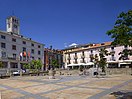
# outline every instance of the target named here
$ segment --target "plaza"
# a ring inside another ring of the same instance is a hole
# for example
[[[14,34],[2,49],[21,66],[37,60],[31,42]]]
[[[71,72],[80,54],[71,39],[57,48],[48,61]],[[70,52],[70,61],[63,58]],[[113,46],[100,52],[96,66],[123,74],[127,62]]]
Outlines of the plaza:
[[[110,93],[120,91],[130,92],[132,96],[132,79],[131,75],[109,75],[105,77],[101,77],[99,78],[87,76],[69,75],[63,75],[61,76],[56,76],[56,79],[48,79],[48,76],[26,76],[20,77],[20,76],[8,78],[9,79],[0,79],[0,85],[1,99],[116,99],[116,97]]]

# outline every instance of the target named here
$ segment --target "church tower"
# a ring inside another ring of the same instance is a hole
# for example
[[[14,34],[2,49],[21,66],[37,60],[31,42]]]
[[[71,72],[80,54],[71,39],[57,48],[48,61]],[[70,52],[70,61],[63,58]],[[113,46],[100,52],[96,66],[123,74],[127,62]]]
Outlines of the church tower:
[[[6,21],[7,28],[7,32],[12,32],[10,33],[18,34],[19,35],[20,30],[19,32],[20,26],[19,19],[14,16],[11,16],[7,18]]]

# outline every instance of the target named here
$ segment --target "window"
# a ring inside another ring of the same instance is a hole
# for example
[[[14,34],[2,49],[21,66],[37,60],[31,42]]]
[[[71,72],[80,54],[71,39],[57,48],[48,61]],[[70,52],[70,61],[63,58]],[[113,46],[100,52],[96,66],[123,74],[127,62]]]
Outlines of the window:
[[[1,35],[2,40],[3,39],[5,39],[7,38],[3,35]]]
[[[26,49],[27,48],[23,47],[23,51],[26,51]]]
[[[17,29],[17,25],[13,25],[15,26],[13,27]]]
[[[38,60],[41,60],[41,58],[38,58]]]
[[[11,39],[13,40],[11,41],[16,42],[16,39],[14,38]]]
[[[8,28],[10,28],[10,23],[8,23]]]
[[[32,42],[31,45],[32,46],[34,47],[34,44]]]
[[[111,55],[112,59],[112,61],[115,61],[115,59],[114,55]]]
[[[40,48],[40,45],[38,45],[38,48]]]
[[[93,50],[91,50],[91,53],[93,53]]]
[[[42,54],[41,53],[41,51],[38,51],[38,55]]]
[[[2,57],[6,57],[6,52],[1,52]]]
[[[126,45],[123,47],[126,49],[129,47]]]
[[[16,45],[12,45],[12,50],[16,50]]]
[[[82,51],[82,55],[84,55],[84,51]]]
[[[31,49],[31,53],[34,54],[34,49]]]
[[[103,43],[101,43],[101,45],[106,45]]]
[[[34,60],[34,57],[32,55],[32,60]]]
[[[26,41],[23,41],[23,44],[26,44]]]
[[[1,43],[1,48],[6,48],[6,43]]]
[[[114,50],[114,47],[111,47],[111,50]]]
[[[16,59],[16,54],[13,54],[13,58]]]

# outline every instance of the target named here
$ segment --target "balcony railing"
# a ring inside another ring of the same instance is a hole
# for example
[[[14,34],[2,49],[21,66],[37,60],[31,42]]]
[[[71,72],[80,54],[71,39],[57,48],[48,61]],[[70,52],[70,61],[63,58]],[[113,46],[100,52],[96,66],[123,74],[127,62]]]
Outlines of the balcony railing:
[[[78,57],[76,56],[74,56],[74,59],[78,59]]]
[[[86,63],[86,61],[85,60],[81,60],[80,63]]]
[[[81,58],[85,58],[85,55],[82,55]]]
[[[115,54],[115,51],[113,50],[111,50],[110,54],[113,55]]]
[[[116,61],[116,59],[117,58],[114,57],[110,58],[110,61]]]
[[[73,61],[74,64],[78,64],[78,62],[77,61]]]
[[[70,56],[69,58],[68,56],[67,60],[71,60]]]
[[[67,65],[72,64],[69,62],[67,62]]]
[[[6,57],[0,57],[2,59],[9,59]]]

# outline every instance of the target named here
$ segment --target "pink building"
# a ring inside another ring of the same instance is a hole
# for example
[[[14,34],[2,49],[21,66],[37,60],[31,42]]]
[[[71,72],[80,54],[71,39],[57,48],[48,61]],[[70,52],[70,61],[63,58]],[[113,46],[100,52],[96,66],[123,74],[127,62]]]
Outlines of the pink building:
[[[96,44],[89,44],[81,45],[77,45],[67,48],[63,50],[63,59],[65,64],[65,68],[69,67],[72,68],[76,68],[80,66],[86,66],[84,67],[94,66],[94,61],[91,57],[96,55],[99,56],[99,51],[101,48],[105,48],[108,52],[109,53],[111,53],[107,56],[105,56],[105,57],[107,61],[107,67],[110,68],[122,68],[128,66],[130,66],[132,61],[132,56],[129,56],[124,59],[121,59],[120,61],[120,56],[122,56],[118,54],[123,51],[125,49],[132,49],[132,47],[118,46],[113,47],[111,44],[111,42],[104,42],[106,43]]]

